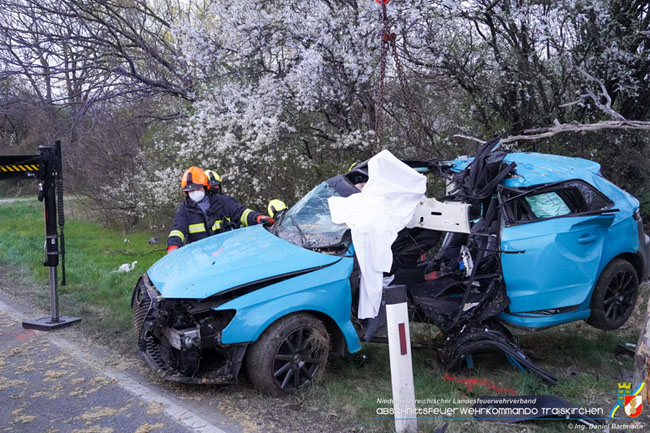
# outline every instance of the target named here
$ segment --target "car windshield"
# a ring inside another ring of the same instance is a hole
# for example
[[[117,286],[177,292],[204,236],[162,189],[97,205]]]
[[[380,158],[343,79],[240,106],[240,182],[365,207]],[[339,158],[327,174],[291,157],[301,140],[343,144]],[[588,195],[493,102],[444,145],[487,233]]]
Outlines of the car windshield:
[[[312,249],[334,248],[339,250],[342,246],[343,238],[348,228],[345,224],[336,224],[332,222],[327,199],[331,197],[341,197],[350,194],[341,194],[332,186],[330,181],[325,181],[314,188],[284,214],[273,227],[272,232],[278,237],[301,247]]]

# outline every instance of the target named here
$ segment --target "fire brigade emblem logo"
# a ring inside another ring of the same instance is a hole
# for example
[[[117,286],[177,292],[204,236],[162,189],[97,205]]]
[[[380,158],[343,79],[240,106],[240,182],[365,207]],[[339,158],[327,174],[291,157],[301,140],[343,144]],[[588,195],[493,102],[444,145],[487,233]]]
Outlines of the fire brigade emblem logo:
[[[618,383],[617,398],[618,404],[614,406],[614,407],[610,413],[610,418],[614,418],[615,414],[619,408],[623,408],[626,415],[633,418],[639,416],[642,412],[643,400],[640,394],[645,385],[644,381],[633,390],[632,383]]]
[[[629,395],[625,397],[625,404],[624,409],[626,414],[630,417],[637,417],[641,414],[642,410],[642,395],[637,395],[633,396]]]
[[[632,383],[618,383],[617,397],[618,403],[621,407],[625,405],[625,397],[631,395],[632,392],[631,387]]]

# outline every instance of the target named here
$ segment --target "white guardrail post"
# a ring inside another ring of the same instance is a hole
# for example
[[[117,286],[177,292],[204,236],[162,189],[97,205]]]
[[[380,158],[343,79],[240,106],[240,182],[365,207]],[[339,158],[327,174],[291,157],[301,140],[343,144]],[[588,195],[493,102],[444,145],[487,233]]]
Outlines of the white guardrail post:
[[[397,285],[385,289],[386,303],[386,312],[392,388],[395,424],[396,433],[417,433],[417,419],[415,409],[415,400],[409,327],[406,286]]]

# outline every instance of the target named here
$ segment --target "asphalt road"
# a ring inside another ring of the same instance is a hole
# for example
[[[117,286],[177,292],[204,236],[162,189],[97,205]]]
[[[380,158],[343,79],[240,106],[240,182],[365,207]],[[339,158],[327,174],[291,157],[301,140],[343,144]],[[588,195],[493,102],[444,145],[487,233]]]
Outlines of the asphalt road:
[[[132,432],[140,433],[157,432],[233,433],[242,431],[237,422],[229,419],[215,411],[197,411],[191,401],[186,401],[174,393],[151,383],[151,379],[130,371],[128,362],[123,365],[111,353],[98,348],[80,344],[79,333],[72,329],[47,332],[22,329],[22,320],[40,317],[0,294],[0,432],[40,433],[51,432],[91,433]]]

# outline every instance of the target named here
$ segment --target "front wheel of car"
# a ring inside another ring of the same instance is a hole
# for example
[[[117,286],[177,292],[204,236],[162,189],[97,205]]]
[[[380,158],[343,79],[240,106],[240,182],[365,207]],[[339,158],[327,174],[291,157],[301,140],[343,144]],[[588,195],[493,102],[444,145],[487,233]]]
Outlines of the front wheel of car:
[[[292,393],[298,390],[309,386],[320,379],[324,372],[329,350],[329,335],[323,323],[312,315],[301,313],[284,317],[271,325],[248,350],[246,365],[248,376],[256,387],[265,393],[279,396]]]
[[[633,310],[637,300],[639,283],[636,270],[628,261],[621,259],[615,259],[606,266],[598,280],[594,289],[590,306],[591,314],[586,322],[599,329],[610,330],[616,329],[626,322]]]

